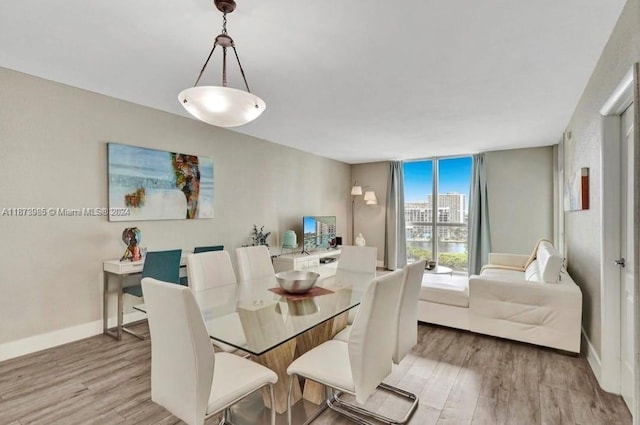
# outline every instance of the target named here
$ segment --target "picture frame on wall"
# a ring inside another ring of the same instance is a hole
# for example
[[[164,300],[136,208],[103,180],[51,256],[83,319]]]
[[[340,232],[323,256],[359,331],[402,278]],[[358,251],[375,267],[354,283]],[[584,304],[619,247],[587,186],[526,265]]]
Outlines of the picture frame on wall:
[[[567,180],[565,183],[565,211],[572,211],[589,210],[589,167],[582,167],[567,176]]]
[[[214,172],[213,161],[209,158],[190,154],[178,153],[108,142],[108,187],[109,221],[167,220],[172,219],[205,219],[214,217]],[[117,215],[116,211],[127,211],[127,214]]]

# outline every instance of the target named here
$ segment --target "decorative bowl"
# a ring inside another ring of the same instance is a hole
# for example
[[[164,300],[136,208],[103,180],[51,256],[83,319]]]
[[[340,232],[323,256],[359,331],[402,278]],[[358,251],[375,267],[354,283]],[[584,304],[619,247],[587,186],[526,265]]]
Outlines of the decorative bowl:
[[[278,283],[282,289],[289,293],[299,294],[308,292],[315,284],[320,275],[314,272],[294,270],[286,271],[277,273],[276,276]]]
[[[436,268],[437,266],[437,262],[433,261],[427,261],[425,264],[425,268],[428,270],[432,270]]]

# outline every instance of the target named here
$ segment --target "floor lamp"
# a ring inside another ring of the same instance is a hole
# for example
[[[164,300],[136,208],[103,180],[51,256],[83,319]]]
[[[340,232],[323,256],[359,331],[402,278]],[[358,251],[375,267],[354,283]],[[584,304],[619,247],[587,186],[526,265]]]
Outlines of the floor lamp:
[[[363,186],[357,184],[357,182],[355,182],[351,189],[352,202],[351,217],[351,226],[352,234],[351,243],[355,246],[355,228],[354,224],[355,210],[355,201],[357,197],[363,195]],[[367,205],[377,205],[377,198],[374,191],[364,191],[364,200]],[[365,188],[369,186],[364,186]]]

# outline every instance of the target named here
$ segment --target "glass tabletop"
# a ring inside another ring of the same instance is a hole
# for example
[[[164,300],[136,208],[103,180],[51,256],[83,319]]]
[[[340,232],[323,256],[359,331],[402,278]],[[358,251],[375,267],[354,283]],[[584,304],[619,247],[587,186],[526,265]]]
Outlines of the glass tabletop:
[[[255,355],[260,355],[330,319],[335,317],[359,304],[369,283],[375,278],[375,273],[357,273],[338,270],[334,276],[327,277],[316,283],[317,287],[326,289],[323,295],[300,297],[281,296],[271,290],[279,287],[275,276],[266,277],[194,292],[194,296],[199,305],[210,336],[212,339]],[[135,309],[146,312],[145,304],[134,306]]]

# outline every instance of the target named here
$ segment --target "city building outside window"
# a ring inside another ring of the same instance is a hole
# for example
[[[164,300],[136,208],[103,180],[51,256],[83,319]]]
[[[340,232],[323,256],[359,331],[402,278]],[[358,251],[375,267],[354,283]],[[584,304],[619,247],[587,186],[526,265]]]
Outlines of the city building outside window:
[[[468,272],[468,203],[472,160],[470,156],[450,158],[436,158],[404,162],[405,221],[406,231],[407,259],[409,263],[421,259],[432,260],[436,259],[439,265],[450,267],[457,272]]]

